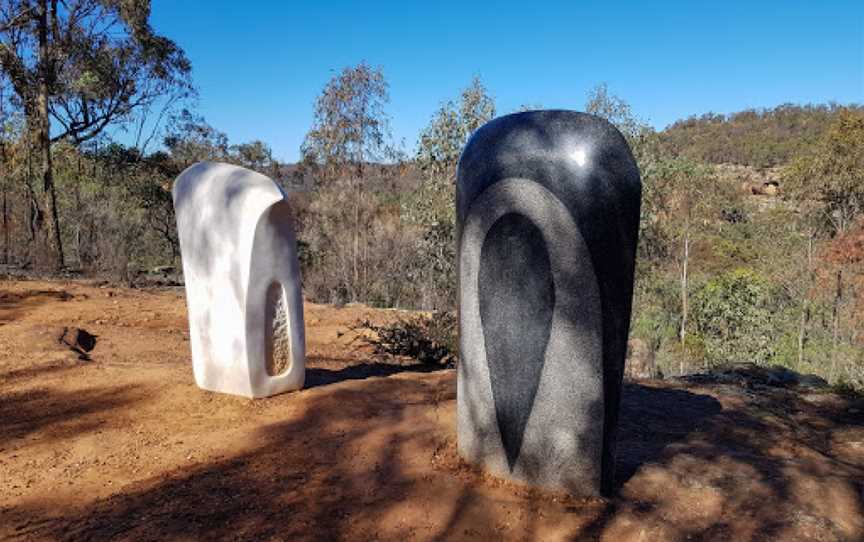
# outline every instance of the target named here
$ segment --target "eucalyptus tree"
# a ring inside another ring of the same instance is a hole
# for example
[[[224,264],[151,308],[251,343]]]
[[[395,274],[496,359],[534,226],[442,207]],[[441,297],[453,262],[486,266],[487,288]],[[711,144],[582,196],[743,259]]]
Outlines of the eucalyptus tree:
[[[455,214],[454,197],[456,168],[462,150],[471,133],[496,116],[496,102],[478,76],[474,77],[468,86],[463,89],[457,99],[449,100],[441,104],[419,136],[415,160],[423,175],[422,184],[414,196],[404,207],[404,213],[409,222],[419,225],[425,230],[419,251],[419,272],[428,288],[423,294],[422,307],[438,309],[452,309],[455,305]]]
[[[785,170],[784,181],[784,190],[790,198],[799,202],[811,201],[818,204],[815,208],[827,232],[832,235],[841,235],[847,232],[860,216],[864,216],[864,111],[852,107],[840,111],[837,117],[811,149],[795,158]]]
[[[803,222],[809,225],[809,235],[811,239],[819,232],[835,239],[844,239],[864,217],[864,111],[858,108],[851,107],[840,110],[837,117],[810,150],[798,156],[784,171],[784,189],[788,197],[797,203],[802,215]],[[837,352],[840,335],[841,308],[845,286],[844,272],[850,263],[856,261],[842,251],[831,258],[836,267],[832,303],[832,320],[831,378],[835,373]]]
[[[164,145],[169,151],[171,159],[181,170],[199,161],[226,161],[229,154],[229,143],[227,134],[213,127],[201,116],[184,109],[178,114],[172,116],[166,135],[163,141]]]
[[[191,66],[182,49],[169,39],[156,33],[149,24],[150,0],[1,0],[0,5],[0,66],[15,95],[15,105],[23,110],[31,143],[38,151],[42,192],[37,230],[41,248],[37,251],[38,265],[58,270],[64,263],[51,151],[52,143],[65,139],[77,146],[96,137],[110,126],[131,121],[134,114],[172,93],[191,92],[190,76]]]
[[[347,67],[328,81],[315,103],[313,124],[306,136],[301,148],[301,153],[305,161],[322,166],[326,179],[352,175],[357,181],[362,180],[365,164],[388,159],[393,151],[388,143],[389,129],[389,119],[386,114],[385,107],[389,101],[389,86],[380,67],[372,67],[364,61],[357,65]]]
[[[268,144],[259,140],[255,140],[250,142],[233,145],[229,149],[231,153],[232,160],[242,166],[268,175],[275,179],[279,177],[279,162],[274,158],[272,150]]]
[[[480,79],[475,76],[467,87],[462,90],[458,101],[450,100],[444,102],[434,114],[428,125],[423,129],[419,137],[416,160],[428,179],[446,178],[450,183],[455,183],[455,169],[463,147],[472,133],[495,116],[496,108],[494,100]]]
[[[680,318],[678,328],[678,337],[683,351],[686,347],[687,332],[690,326],[690,296],[693,254],[693,245],[716,219],[718,203],[723,196],[723,191],[711,167],[685,158],[675,157],[659,157],[653,160],[645,160],[640,164],[644,190],[643,203],[642,232],[647,239],[640,239],[640,244],[647,244],[642,255],[663,258],[670,255],[677,269],[680,303]],[[678,371],[684,372],[683,357]]]
[[[635,141],[650,129],[645,123],[633,113],[631,106],[624,100],[610,92],[606,83],[600,83],[588,91],[585,106],[586,112],[600,117],[612,123],[625,137],[630,145],[634,146]]]
[[[342,212],[337,220],[351,231],[350,247],[330,232],[325,235],[330,246],[329,257],[337,259],[340,279],[352,302],[362,299],[368,294],[369,274],[369,226],[373,218],[375,204],[368,199],[366,192],[369,165],[393,161],[397,153],[389,142],[389,119],[384,109],[389,100],[389,87],[381,67],[372,67],[364,61],[357,65],[347,67],[328,81],[315,103],[313,123],[301,147],[304,167],[310,166],[321,182],[318,187],[322,202],[331,196],[341,202],[334,205],[342,209],[327,209],[324,213]]]

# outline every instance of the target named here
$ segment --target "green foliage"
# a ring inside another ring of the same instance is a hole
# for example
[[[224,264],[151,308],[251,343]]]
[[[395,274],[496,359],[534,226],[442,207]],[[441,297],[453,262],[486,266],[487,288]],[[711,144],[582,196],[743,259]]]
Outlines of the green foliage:
[[[640,276],[637,281],[637,289],[635,295],[633,317],[631,327],[631,334],[647,341],[652,350],[657,351],[664,342],[675,340],[680,314],[678,303],[677,281],[667,279],[662,275],[654,273],[644,277]]]
[[[832,234],[845,232],[859,216],[864,215],[864,109],[849,108],[840,110],[832,123],[811,150],[795,159],[787,169],[784,176],[791,196],[799,201],[814,201],[820,204],[815,210]]]
[[[137,150],[113,144],[86,154],[80,154],[72,146],[60,145],[55,150],[55,165],[60,196],[58,203],[59,209],[64,219],[62,233],[68,261],[85,273],[131,283],[138,271],[172,262],[179,253],[170,191],[166,189],[168,177],[160,176],[156,165],[162,157],[157,155],[152,162],[138,154]]]
[[[652,156],[645,155],[640,163],[643,186],[643,198],[640,221],[640,256],[649,259],[682,258],[682,242],[695,237],[716,218],[716,205],[722,191],[712,168],[685,158],[679,158],[660,155]]]
[[[772,323],[774,308],[774,296],[769,283],[765,278],[748,269],[737,269],[718,276],[706,282],[694,297],[694,321],[697,331],[703,342],[708,364],[720,364],[747,361],[762,365],[769,363],[775,353],[775,333]]]
[[[406,223],[422,232],[417,244],[416,261],[416,278],[419,283],[420,307],[446,311],[455,306],[456,302],[455,175],[458,158],[471,133],[494,117],[496,109],[493,100],[479,78],[475,77],[469,86],[462,91],[458,103],[449,100],[436,112],[429,124],[420,134],[415,162],[424,176],[419,188],[405,197],[402,206],[402,216]]]
[[[415,279],[418,286],[419,306],[426,309],[447,310],[456,306],[456,263],[455,187],[449,180],[442,178],[432,178],[422,181],[417,190],[406,194],[402,203],[401,212],[403,221],[419,233],[413,260],[416,270]]]
[[[455,169],[463,147],[472,133],[495,116],[496,110],[494,101],[479,78],[475,77],[469,86],[463,90],[458,103],[451,100],[444,103],[436,112],[428,125],[420,133],[416,155],[416,162],[427,179],[445,179],[450,182],[455,182]]]
[[[65,138],[76,144],[96,138],[109,125],[137,120],[135,114],[148,112],[162,100],[176,102],[194,94],[190,79],[191,65],[183,50],[167,37],[155,33],[149,23],[150,0],[127,0],[122,2],[98,0],[70,0],[62,3],[62,9],[47,9],[47,14],[29,3],[9,2],[0,19],[0,61],[3,77],[7,79],[20,100],[29,122],[38,122],[39,82],[47,79],[47,96],[51,117],[56,123],[51,135],[54,142]],[[43,24],[49,26],[44,51],[39,48],[39,32]]]
[[[169,130],[164,139],[164,145],[168,149],[173,160],[185,168],[199,161],[219,161],[228,155],[228,139],[226,135],[209,125],[204,118],[184,109],[171,119]]]
[[[356,66],[348,67],[329,81],[316,101],[314,120],[302,146],[303,168],[307,168],[320,180],[306,212],[306,224],[301,228],[300,237],[307,245],[312,260],[320,262],[323,267],[314,271],[303,269],[314,298],[335,302],[360,301],[385,306],[400,306],[413,297],[412,266],[401,263],[407,260],[415,232],[400,226],[398,199],[393,193],[393,180],[402,174],[401,157],[389,142],[388,118],[383,108],[389,100],[388,85],[382,70],[362,62]]]
[[[783,104],[772,109],[748,110],[726,115],[710,113],[675,122],[660,134],[661,145],[664,153],[679,156],[685,156],[694,160],[715,164],[726,163],[742,164],[760,168],[785,164],[795,157],[808,151],[828,128],[842,108],[835,105],[805,105]]]
[[[307,134],[301,149],[304,161],[323,167],[322,174],[329,179],[346,175],[346,169],[357,168],[361,170],[365,162],[387,159],[392,155],[392,148],[388,145],[389,121],[384,109],[389,100],[389,86],[380,67],[374,68],[364,61],[355,66],[344,68],[342,72],[329,81],[316,101],[313,125]]]
[[[398,204],[391,201],[386,172],[380,177],[368,177],[364,190],[356,191],[356,183],[345,179],[336,180],[316,190],[312,196],[299,237],[305,245],[304,262],[312,266],[303,268],[304,286],[310,297],[318,302],[341,303],[361,301],[375,306],[398,307],[411,306],[415,298],[415,289],[413,248],[416,242],[416,230],[403,227]]]
[[[30,251],[30,262],[42,269],[56,272],[64,267],[63,235],[52,161],[52,143],[66,142],[77,146],[96,139],[111,125],[136,125],[136,146],[144,149],[157,131],[163,114],[195,94],[190,79],[191,66],[182,49],[169,39],[154,32],[149,24],[150,0],[105,1],[101,0],[71,0],[60,2],[43,0],[39,2],[6,2],[0,12],[0,87],[11,87],[16,98],[8,102],[20,111],[26,121],[27,143],[31,161],[36,150],[42,194],[37,195],[33,189],[31,167],[27,177],[29,202],[36,208],[31,217],[31,243],[37,247]],[[151,136],[143,137],[145,126],[154,110],[162,110],[151,124]]]
[[[724,221],[703,236],[703,242],[705,249],[701,255],[706,259],[704,269],[714,272],[721,272],[735,266],[755,267],[761,259],[766,249],[764,236],[773,234],[770,230],[760,227],[760,224],[748,221],[738,221],[730,223]],[[721,211],[720,217],[725,218]]]
[[[632,147],[638,138],[650,130],[646,123],[636,116],[627,102],[610,92],[606,83],[602,83],[592,88],[588,93],[585,108],[585,112],[595,115],[612,123],[625,137]]]

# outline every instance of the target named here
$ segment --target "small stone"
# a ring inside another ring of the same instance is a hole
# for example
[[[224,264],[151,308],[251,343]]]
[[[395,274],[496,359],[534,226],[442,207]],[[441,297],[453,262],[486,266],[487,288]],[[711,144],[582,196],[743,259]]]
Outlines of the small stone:
[[[83,361],[90,361],[89,354],[95,347],[97,342],[97,336],[83,329],[75,327],[64,327],[57,338],[58,342],[66,346],[71,350],[79,354],[79,359]]]

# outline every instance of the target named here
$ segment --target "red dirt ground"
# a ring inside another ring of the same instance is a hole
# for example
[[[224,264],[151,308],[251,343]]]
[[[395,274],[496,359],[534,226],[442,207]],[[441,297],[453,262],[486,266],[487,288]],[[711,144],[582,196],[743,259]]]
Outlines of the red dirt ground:
[[[308,388],[261,401],[202,392],[193,384],[182,289],[129,290],[69,282],[4,282],[0,283],[0,540],[163,540],[167,539],[308,540],[773,540],[864,540],[864,403],[832,394],[664,382],[642,382],[626,384],[619,449],[617,497],[607,500],[584,500],[514,485],[477,472],[459,460],[455,451],[455,374],[377,359],[348,327],[362,317],[381,324],[398,313],[355,306],[340,308],[307,304]],[[81,327],[99,336],[90,362],[84,363],[54,338],[63,326]]]

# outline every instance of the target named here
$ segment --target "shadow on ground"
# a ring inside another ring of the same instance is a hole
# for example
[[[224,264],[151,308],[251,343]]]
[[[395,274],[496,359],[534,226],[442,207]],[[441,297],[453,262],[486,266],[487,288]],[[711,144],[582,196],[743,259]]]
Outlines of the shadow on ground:
[[[688,435],[722,410],[720,402],[712,396],[692,393],[686,390],[671,388],[656,388],[627,382],[624,388],[620,415],[615,478],[616,489],[620,489],[638,470],[641,466],[657,459],[665,448],[670,444],[685,440]]]
[[[25,314],[37,306],[53,301],[67,301],[73,297],[67,292],[62,290],[31,290],[20,292],[12,292],[0,290],[0,325],[20,318]]]
[[[133,386],[117,386],[106,388],[94,388],[73,392],[61,392],[47,388],[36,388],[25,391],[8,392],[0,391],[0,448],[14,444],[14,448],[20,450],[26,448],[26,439],[33,433],[40,432],[40,442],[53,441],[61,442],[73,438],[77,435],[91,432],[97,428],[108,423],[111,411],[122,409],[144,400],[142,393]]]
[[[387,375],[390,370],[370,365],[336,371],[310,370],[313,387],[343,381],[326,389],[306,390],[279,400],[302,402],[303,406],[283,422],[261,427],[248,453],[172,472],[133,485],[94,505],[66,510],[35,504],[8,512],[4,535],[17,538],[157,540],[183,538],[208,539],[364,540],[549,539],[665,540],[859,540],[864,538],[862,495],[864,488],[864,458],[856,446],[864,421],[850,414],[850,402],[837,398],[813,403],[787,391],[763,394],[662,384],[630,384],[625,388],[619,444],[618,495],[610,500],[582,500],[501,482],[462,464],[455,452],[455,372],[408,373],[359,381],[353,379]],[[18,428],[47,422],[36,415],[16,421]],[[15,397],[4,400],[7,415]]]
[[[373,361],[338,367],[333,369],[318,367],[306,368],[306,379],[303,387],[307,389],[334,384],[348,380],[361,380],[374,377],[384,377],[406,372],[427,373],[445,369],[439,366],[424,364],[415,364],[403,365]]]

